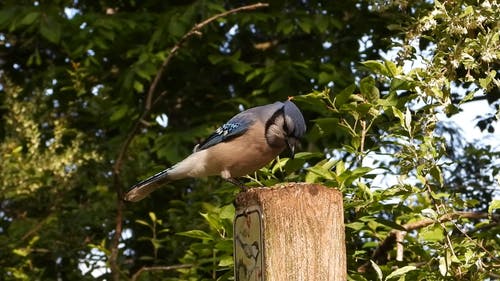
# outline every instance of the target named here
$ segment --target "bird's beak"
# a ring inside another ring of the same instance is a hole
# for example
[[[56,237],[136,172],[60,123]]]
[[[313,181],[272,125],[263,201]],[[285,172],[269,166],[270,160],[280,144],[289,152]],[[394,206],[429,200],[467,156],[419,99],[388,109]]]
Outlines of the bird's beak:
[[[287,138],[286,143],[291,152],[291,154],[290,159],[294,159],[295,149],[295,141],[293,140],[288,139]]]

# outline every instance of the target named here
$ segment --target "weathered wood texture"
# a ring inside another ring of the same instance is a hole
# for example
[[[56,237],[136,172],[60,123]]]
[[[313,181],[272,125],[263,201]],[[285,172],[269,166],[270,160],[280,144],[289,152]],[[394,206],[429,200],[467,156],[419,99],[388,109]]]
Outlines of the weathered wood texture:
[[[235,267],[236,275],[238,281],[253,280],[280,281],[286,280],[291,281],[346,280],[346,256],[343,214],[342,194],[338,190],[315,184],[290,183],[277,185],[270,188],[255,188],[239,194],[236,200],[237,213],[245,215],[246,210],[258,209],[261,215],[262,239],[263,246],[252,246],[254,255],[261,254],[263,258],[262,269],[251,278],[246,278],[241,270],[248,271],[248,269]],[[238,224],[235,224],[235,241],[240,241]],[[259,278],[254,277],[260,274]]]

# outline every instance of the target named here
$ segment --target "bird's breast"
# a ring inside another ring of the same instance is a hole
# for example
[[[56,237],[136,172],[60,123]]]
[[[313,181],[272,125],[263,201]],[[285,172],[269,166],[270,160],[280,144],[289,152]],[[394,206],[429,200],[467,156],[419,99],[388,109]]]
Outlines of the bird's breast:
[[[231,177],[239,177],[247,175],[254,172],[267,164],[279,155],[285,148],[285,146],[273,147],[269,146],[265,138],[263,126],[255,126],[249,129],[246,133],[229,141],[218,144],[208,149],[207,153],[210,160],[210,167],[206,167],[214,172],[212,174],[221,174],[227,177],[227,171]]]

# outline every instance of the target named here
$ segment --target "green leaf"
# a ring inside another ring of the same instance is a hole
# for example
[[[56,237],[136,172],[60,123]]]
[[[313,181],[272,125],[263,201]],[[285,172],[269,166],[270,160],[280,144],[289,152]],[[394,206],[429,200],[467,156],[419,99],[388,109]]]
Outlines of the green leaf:
[[[251,70],[252,70],[252,67],[248,64],[241,61],[233,61],[232,66],[232,68],[235,73],[242,74],[242,75],[246,73]]]
[[[233,264],[233,257],[229,255],[227,256],[225,256],[221,258],[218,265],[222,267],[226,267],[234,265]]]
[[[32,65],[40,66],[42,61],[41,58],[40,53],[38,47],[30,56],[27,62],[27,64],[31,66]]]
[[[298,24],[302,30],[306,33],[310,33],[311,31],[312,26],[312,22],[307,18],[303,18],[298,21]]]
[[[353,223],[349,223],[345,224],[345,228],[346,227],[353,229],[353,230],[358,231],[364,228],[365,228],[365,223],[361,222],[351,222]]]
[[[271,171],[273,174],[284,169],[285,166],[290,159],[291,158],[282,158],[280,157],[276,163],[272,168]]]
[[[347,170],[338,175],[338,179],[340,183],[341,183],[345,186],[350,186],[353,182],[374,169],[367,167],[359,167],[353,170]]]
[[[333,78],[334,78],[332,74],[325,72],[320,72],[318,76],[318,83],[321,84],[325,84],[333,80]]]
[[[208,213],[201,213],[201,216],[205,218],[211,228],[217,231],[218,231],[222,228],[221,221],[218,219],[220,218],[215,217],[214,214]]]
[[[62,26],[57,22],[55,18],[50,15],[45,16],[47,17],[43,17],[41,22],[40,29],[40,34],[44,37],[49,41],[55,44],[58,44],[60,40],[62,31]]]
[[[272,81],[268,89],[268,90],[270,93],[274,93],[284,88],[286,84],[286,82],[285,80],[282,76]]]
[[[19,154],[23,149],[23,147],[22,146],[18,146],[16,147],[12,150],[12,154]]]
[[[489,215],[491,216],[494,210],[500,209],[500,200],[492,200],[489,206],[488,211]]]
[[[367,103],[357,104],[356,110],[359,114],[361,116],[366,116],[373,108],[373,104]]]
[[[294,31],[295,26],[291,19],[286,19],[279,21],[276,27],[276,30],[284,35],[288,35],[293,31]]]
[[[211,54],[208,56],[208,60],[213,64],[217,64],[225,60],[226,58],[227,57],[217,54]]]
[[[351,177],[355,177],[358,178],[372,171],[374,169],[370,167],[359,167],[351,171]]]
[[[308,171],[320,176],[325,179],[331,180],[335,179],[334,178],[331,171],[328,169],[323,168],[325,167],[319,166],[314,166],[309,168],[308,167]]]
[[[306,160],[314,158],[319,158],[324,157],[324,154],[320,152],[300,152],[295,154],[295,159],[302,159]]]
[[[336,174],[339,175],[343,174],[345,171],[345,163],[343,161],[339,160],[336,164],[335,166]]]
[[[456,114],[460,112],[460,108],[452,104],[450,104],[446,106],[444,112],[445,110],[445,112],[447,116],[451,116]]]
[[[460,15],[459,17],[461,18],[464,17],[471,15],[474,11],[474,7],[472,6],[466,6],[466,7]]]
[[[202,230],[188,230],[190,231],[180,232],[176,234],[178,235],[193,238],[204,240],[213,240],[214,238],[213,236],[209,234]]]
[[[438,182],[441,187],[444,185],[444,181],[442,173],[440,168],[438,167],[440,166],[435,165],[430,169],[430,173],[433,178]]]
[[[232,253],[233,247],[233,240],[231,239],[224,239],[226,240],[221,240],[217,242],[214,246],[214,248],[220,251],[223,251],[228,253]]]
[[[229,204],[222,207],[219,215],[221,219],[227,219],[231,220],[234,218],[235,214],[235,209],[233,204]]]
[[[11,7],[9,8],[3,7],[0,11],[0,29],[9,29],[9,26],[13,26],[12,25],[15,19],[19,12],[17,7]]]
[[[134,80],[133,85],[133,86],[136,91],[136,92],[141,93],[144,91],[144,85],[140,82],[136,80]]]
[[[373,268],[377,274],[378,281],[379,280],[383,280],[383,274],[379,266],[372,260],[370,260],[370,262]]]
[[[149,223],[143,220],[140,220],[139,219],[135,220],[136,223],[144,225],[150,227]]]
[[[394,278],[397,277],[403,276],[407,273],[411,271],[415,270],[418,268],[415,266],[405,266],[403,267],[398,269],[394,271],[385,278],[385,280],[389,280]]]
[[[362,62],[363,65],[372,71],[377,74],[381,74],[387,76],[388,76],[388,73],[385,65],[378,61],[374,60],[370,60]]]
[[[489,86],[495,77],[496,76],[496,72],[495,70],[491,70],[486,78],[480,78],[479,81],[480,86],[484,89],[488,89]]]
[[[389,77],[391,77],[391,78],[400,74],[400,70],[392,61],[386,60],[385,62],[385,66],[388,71]]]
[[[19,248],[17,249],[13,249],[13,253],[22,257],[24,257],[28,256],[31,252],[32,251],[28,248]]]
[[[398,78],[395,78],[391,79],[390,89],[391,91],[402,90],[409,90],[410,88],[410,84],[406,81]]]
[[[314,24],[320,33],[324,33],[328,28],[329,27],[330,17],[324,15],[316,14],[315,13],[314,20]]]
[[[265,71],[261,68],[257,68],[255,69],[246,75],[245,82],[248,82],[261,75]]]
[[[24,16],[22,20],[20,22],[21,25],[30,25],[32,24],[39,18],[40,14],[38,11],[32,11],[34,12],[30,12]]]
[[[476,93],[476,91],[474,90],[470,90],[472,91],[469,91],[465,97],[460,100],[459,104],[462,104],[467,102],[473,99]]]
[[[375,85],[375,80],[372,76],[368,76],[360,80],[360,88],[361,94],[368,102],[372,103],[376,103],[379,98],[380,94],[378,89]]]
[[[175,37],[180,37],[185,33],[186,29],[186,28],[183,22],[179,17],[180,16],[172,16],[168,26],[168,30],[171,35]]]
[[[432,209],[431,208],[427,208],[422,210],[421,211],[422,215],[429,218],[436,220],[438,218],[438,214]]]
[[[157,220],[156,214],[153,212],[149,212],[149,216],[152,222],[156,222]]]
[[[400,124],[403,128],[405,127],[405,123],[404,119],[405,121],[404,115],[399,109],[393,106],[391,108],[393,113],[395,116],[396,117],[400,120]]]
[[[336,107],[340,107],[345,104],[354,93],[355,89],[356,91],[356,86],[355,84],[351,84],[351,85],[347,87],[335,95],[335,105]]]
[[[332,180],[334,179],[334,175],[331,169],[336,163],[336,161],[330,160],[326,160],[326,159],[317,163],[315,166],[308,168],[309,173],[307,173],[306,178],[306,182],[310,182],[308,183],[315,182],[320,177],[327,179]]]
[[[434,225],[436,226],[431,226],[424,228],[418,233],[418,237],[424,241],[435,242],[443,241],[444,237],[443,230],[440,225]]]
[[[128,107],[125,105],[120,105],[113,113],[110,118],[110,121],[117,121],[123,118],[126,114],[128,110]]]

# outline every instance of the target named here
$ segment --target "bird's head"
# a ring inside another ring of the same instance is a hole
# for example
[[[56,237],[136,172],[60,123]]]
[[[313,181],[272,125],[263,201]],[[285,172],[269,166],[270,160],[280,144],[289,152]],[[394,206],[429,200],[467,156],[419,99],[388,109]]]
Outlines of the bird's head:
[[[291,152],[291,158],[294,158],[295,148],[299,142],[299,139],[306,133],[306,126],[304,118],[298,107],[294,103],[289,100],[282,103],[282,107],[279,108],[268,121],[266,125],[266,139],[271,146],[280,146],[287,145]]]

